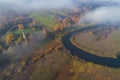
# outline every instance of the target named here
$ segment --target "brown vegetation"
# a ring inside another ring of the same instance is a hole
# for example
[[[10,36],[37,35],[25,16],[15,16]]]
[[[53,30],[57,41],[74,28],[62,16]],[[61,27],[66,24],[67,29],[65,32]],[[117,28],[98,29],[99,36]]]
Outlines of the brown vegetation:
[[[24,28],[23,24],[18,24],[18,29],[20,30],[24,30]]]

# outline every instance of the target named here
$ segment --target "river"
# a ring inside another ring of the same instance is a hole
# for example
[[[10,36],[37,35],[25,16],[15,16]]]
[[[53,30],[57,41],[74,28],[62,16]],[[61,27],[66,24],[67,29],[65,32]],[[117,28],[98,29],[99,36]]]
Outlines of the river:
[[[73,56],[74,55],[75,55],[82,59],[83,59],[88,62],[93,62],[93,63],[101,65],[110,67],[119,68],[120,66],[120,56],[119,56],[116,58],[111,58],[98,56],[90,53],[82,50],[73,45],[71,41],[70,40],[71,37],[78,32],[83,32],[81,31],[93,29],[96,27],[86,27],[88,28],[83,28],[79,30],[75,31],[69,33],[64,36],[63,35],[62,41],[63,45],[68,49],[69,49]]]

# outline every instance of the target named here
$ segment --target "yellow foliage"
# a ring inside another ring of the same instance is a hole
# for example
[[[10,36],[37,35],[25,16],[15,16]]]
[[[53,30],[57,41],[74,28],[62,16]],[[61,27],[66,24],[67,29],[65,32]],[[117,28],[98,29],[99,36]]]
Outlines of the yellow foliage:
[[[17,40],[17,41],[15,42],[20,43],[23,41],[23,37],[21,35]]]
[[[14,36],[12,32],[11,32],[7,34],[5,40],[8,45],[9,45],[14,38]]]
[[[20,65],[24,67],[26,64],[26,62],[25,61],[21,61]]]

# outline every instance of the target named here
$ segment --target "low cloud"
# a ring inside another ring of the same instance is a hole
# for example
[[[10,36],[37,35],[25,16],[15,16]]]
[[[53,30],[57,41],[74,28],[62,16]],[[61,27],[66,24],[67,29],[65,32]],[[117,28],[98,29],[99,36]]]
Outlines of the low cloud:
[[[99,8],[98,8],[92,11],[90,11],[87,13],[85,15],[82,19],[81,21],[82,23],[86,22],[89,23],[102,24],[115,24],[120,23],[120,17],[119,19],[120,13],[120,8],[116,7],[101,7]]]
[[[50,10],[59,9],[63,9],[67,8],[69,9],[73,4],[72,0],[61,0],[63,1],[59,0],[0,0],[0,22],[4,21],[3,17],[2,19],[3,16],[12,17],[14,15],[20,15],[26,13],[28,13],[34,11]]]
[[[5,51],[2,53],[4,56],[4,54],[10,56],[9,58],[11,58],[11,60],[15,60],[13,61],[18,60],[19,60],[26,56],[26,55],[29,56],[32,54],[33,54],[34,50],[35,52],[37,48],[41,47],[41,45],[43,41],[47,36],[42,34],[35,33],[34,32],[33,37],[29,42],[29,43],[24,42],[19,45],[13,46],[15,47],[10,47]],[[1,58],[1,55],[0,56]]]
[[[116,0],[115,1],[111,1],[105,0],[111,3],[110,5],[106,6],[102,6],[98,8],[94,9],[96,10],[89,11],[83,15],[85,16],[80,20],[79,24],[80,23],[87,24],[85,23],[92,24],[106,24],[115,25],[120,23],[120,17],[119,19],[120,13],[120,5],[118,4],[117,3],[118,2],[120,2],[120,1]],[[100,1],[101,3],[102,0],[101,1],[99,0],[97,1]],[[116,5],[115,4],[116,2]]]
[[[63,8],[70,7],[72,5],[72,1],[70,0],[61,0],[63,1],[59,0],[0,0],[0,2],[11,5],[17,8],[24,9],[48,9],[59,8]]]

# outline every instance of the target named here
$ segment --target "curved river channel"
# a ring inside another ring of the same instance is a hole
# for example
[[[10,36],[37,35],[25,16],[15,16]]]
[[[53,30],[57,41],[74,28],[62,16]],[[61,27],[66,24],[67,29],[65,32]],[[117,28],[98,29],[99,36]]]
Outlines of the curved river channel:
[[[84,60],[89,62],[93,62],[93,63],[101,65],[110,67],[119,68],[120,66],[120,56],[116,57],[118,58],[113,58],[103,57],[92,54],[88,52],[86,52],[82,50],[81,49],[76,47],[77,46],[74,46],[70,40],[71,37],[78,32],[81,32],[87,30],[93,29],[96,27],[88,27],[90,28],[85,28],[75,31],[69,33],[64,36],[63,35],[62,41],[63,45],[68,49],[69,49],[73,56],[74,55],[75,55]]]

